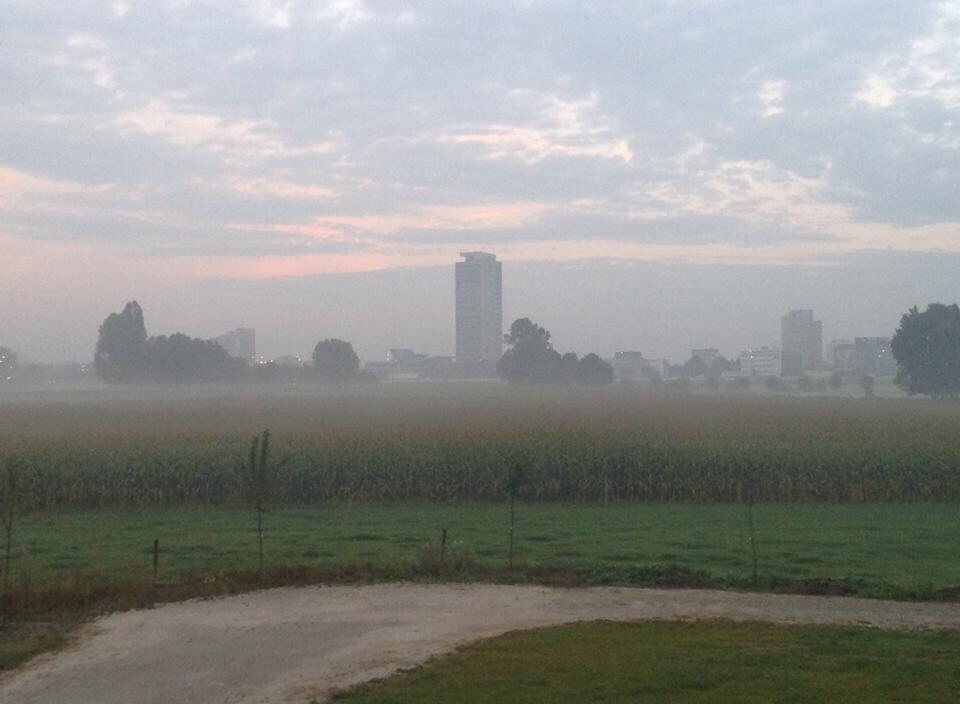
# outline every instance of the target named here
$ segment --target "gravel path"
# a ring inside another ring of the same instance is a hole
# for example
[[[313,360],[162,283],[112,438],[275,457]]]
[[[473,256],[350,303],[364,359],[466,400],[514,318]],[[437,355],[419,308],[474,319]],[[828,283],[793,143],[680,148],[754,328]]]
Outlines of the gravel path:
[[[171,604],[150,610],[114,614],[95,621],[66,650],[38,658],[0,681],[0,702],[23,704],[200,704],[275,704],[323,699],[328,692],[414,665],[464,643],[517,629],[596,619],[733,619],[795,624],[837,624],[897,629],[960,629],[960,605],[696,590],[663,590],[620,588],[562,589],[526,586],[389,584],[361,587],[284,588],[219,599]]]

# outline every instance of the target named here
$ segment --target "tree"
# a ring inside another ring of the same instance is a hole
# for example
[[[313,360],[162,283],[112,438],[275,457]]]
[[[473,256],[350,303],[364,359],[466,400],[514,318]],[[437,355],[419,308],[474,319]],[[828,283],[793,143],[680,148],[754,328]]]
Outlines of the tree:
[[[744,391],[750,388],[751,379],[747,376],[737,376],[728,380],[726,387],[728,390],[735,391]]]
[[[514,321],[511,326],[510,332],[504,335],[504,341],[506,345],[514,346],[522,342],[532,342],[553,348],[549,341],[551,333],[541,326],[535,324],[528,318],[522,318]]]
[[[514,320],[509,332],[504,337],[504,343],[510,347],[497,363],[497,371],[500,377],[511,383],[524,384],[540,384],[573,383],[597,385],[607,385],[613,382],[613,368],[592,352],[581,359],[572,351],[561,355],[551,344],[549,331],[526,318]]]
[[[112,383],[128,383],[142,380],[145,372],[146,342],[147,338],[142,309],[136,301],[127,303],[122,312],[110,314],[104,321],[100,328],[94,356],[94,366],[99,376],[105,381]]]
[[[559,382],[566,384],[573,384],[579,382],[580,366],[581,360],[579,360],[576,353],[568,352],[561,355],[559,366]]]
[[[663,382],[663,377],[661,371],[651,366],[646,366],[641,371],[642,374],[653,387],[660,387]]]
[[[527,318],[514,320],[508,334],[504,336],[504,342],[512,347],[503,354],[497,365],[497,371],[500,376],[511,383],[522,383],[531,384],[554,383],[560,380],[563,360],[560,354],[555,350],[550,342],[550,333]]]
[[[0,346],[0,384],[4,381],[12,379],[17,369],[17,355],[8,347]]]
[[[350,343],[339,339],[326,339],[318,342],[313,353],[313,367],[315,375],[321,380],[328,383],[344,383],[356,380],[359,369],[359,359]]]
[[[895,382],[910,395],[921,394],[940,400],[960,398],[960,308],[957,304],[949,305],[933,303],[922,314],[915,305],[903,317],[891,343],[892,353],[898,365],[898,370]]]
[[[577,365],[576,372],[576,382],[583,385],[604,386],[611,384],[613,380],[614,374],[612,366],[593,352],[584,356]]]
[[[710,368],[701,356],[692,356],[682,365],[682,375],[692,378],[706,375]]]
[[[145,377],[151,381],[159,383],[210,383],[235,381],[242,376],[247,367],[246,360],[232,357],[216,342],[192,338],[179,332],[169,336],[160,336],[150,337],[145,343]]]
[[[869,374],[864,374],[859,378],[859,383],[864,392],[865,397],[872,398],[875,394],[875,385],[876,381],[875,377]]]
[[[730,372],[739,371],[740,365],[739,360],[735,361],[727,360],[724,356],[720,355],[711,363],[707,376],[721,378],[724,372]]]

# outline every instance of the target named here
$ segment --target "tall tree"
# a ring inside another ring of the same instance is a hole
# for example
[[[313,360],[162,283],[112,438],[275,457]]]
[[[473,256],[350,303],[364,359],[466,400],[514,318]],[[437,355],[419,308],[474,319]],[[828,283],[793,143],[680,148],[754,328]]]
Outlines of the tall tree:
[[[146,378],[155,383],[220,383],[237,381],[247,369],[246,360],[232,357],[216,342],[189,337],[179,332],[169,336],[153,336],[146,341]]]
[[[612,366],[597,355],[593,353],[589,353],[582,358],[577,365],[576,376],[577,383],[585,385],[600,386],[605,386],[612,383],[614,376],[614,372]]]
[[[510,330],[504,337],[505,344],[512,346],[525,342],[541,345],[552,348],[550,341],[551,333],[544,328],[534,323],[528,318],[522,318],[514,321],[511,326]]]
[[[504,338],[504,342],[512,347],[503,354],[497,365],[498,374],[504,379],[512,383],[525,383],[529,384],[556,383],[561,379],[563,364],[561,356],[550,343],[550,332],[526,318],[515,320],[511,326],[510,331]]]
[[[580,359],[572,351],[561,355],[550,342],[550,332],[525,317],[514,321],[509,332],[504,337],[504,343],[510,346],[498,362],[497,371],[500,377],[511,383],[526,384],[569,384],[576,383],[594,385],[606,385],[613,381],[613,368],[592,352]]]
[[[558,381],[565,384],[573,384],[578,382],[579,378],[581,363],[576,353],[572,352],[567,352],[561,356],[559,368],[559,377]]]
[[[125,383],[139,381],[144,378],[146,362],[146,332],[142,309],[136,301],[127,303],[122,312],[110,314],[100,328],[94,356],[94,366],[99,376],[105,381],[113,383]]]
[[[683,365],[683,375],[689,377],[695,377],[708,375],[709,367],[702,357],[698,356],[691,356]]]
[[[359,359],[354,350],[351,343],[338,339],[326,339],[318,342],[313,353],[313,367],[315,375],[322,381],[330,383],[344,383],[354,381],[357,377],[359,369]]]
[[[891,343],[893,355],[899,365],[895,382],[910,394],[924,394],[940,400],[960,398],[960,308],[957,304],[949,305],[935,303],[929,305],[924,313],[913,307],[903,317]]]

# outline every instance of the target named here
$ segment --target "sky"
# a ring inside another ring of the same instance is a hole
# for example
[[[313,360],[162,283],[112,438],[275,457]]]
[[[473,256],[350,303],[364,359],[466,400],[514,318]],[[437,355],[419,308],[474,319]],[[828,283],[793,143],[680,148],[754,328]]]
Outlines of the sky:
[[[306,354],[321,337],[349,338],[364,359],[382,359],[389,347],[403,346],[437,354],[453,353],[453,264],[460,251],[484,249],[504,260],[504,320],[528,315],[552,331],[559,349],[606,354],[638,348],[650,357],[685,358],[691,347],[716,346],[726,353],[777,342],[780,317],[790,308],[815,308],[828,338],[890,334],[907,307],[960,298],[960,1],[836,0],[828,3],[703,0],[638,0],[634,2],[376,2],[372,0],[93,1],[4,0],[0,37],[0,300],[0,343],[35,361],[89,360],[102,318],[134,298],[142,304],[150,333],[182,331],[205,338],[245,324],[257,327],[260,352]]]

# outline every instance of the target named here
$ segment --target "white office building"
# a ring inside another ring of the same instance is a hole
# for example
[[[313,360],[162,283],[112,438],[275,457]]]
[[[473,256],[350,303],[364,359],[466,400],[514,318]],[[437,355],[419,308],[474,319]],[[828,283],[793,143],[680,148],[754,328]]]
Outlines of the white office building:
[[[741,368],[741,375],[757,377],[780,376],[782,372],[781,350],[764,348],[742,351],[739,356]]]

